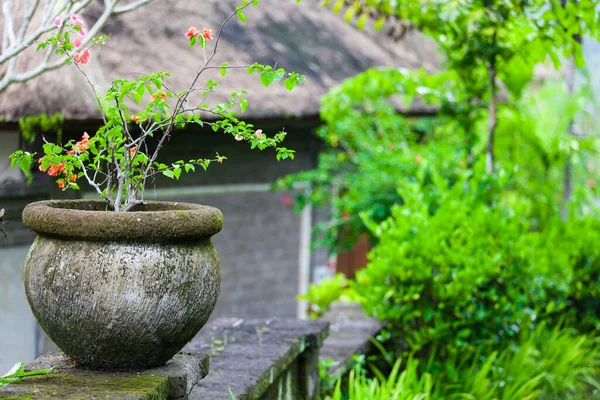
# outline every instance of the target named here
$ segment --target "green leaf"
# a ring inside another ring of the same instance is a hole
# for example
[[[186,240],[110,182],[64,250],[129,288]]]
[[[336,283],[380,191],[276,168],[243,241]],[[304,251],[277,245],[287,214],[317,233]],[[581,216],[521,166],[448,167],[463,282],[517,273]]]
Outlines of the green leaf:
[[[284,86],[288,91],[292,91],[295,87],[297,83],[296,79],[292,77],[288,77],[284,82]]]
[[[246,110],[248,106],[248,101],[246,99],[242,98],[239,99],[241,112],[244,113]]]
[[[180,168],[176,168],[173,170],[173,174],[176,180],[179,180],[180,175],[181,177],[182,169]]]
[[[285,75],[285,71],[282,67],[275,72],[274,79],[275,82],[280,82],[281,80]]]
[[[585,67],[585,60],[583,54],[583,52],[579,49],[575,49],[573,53],[573,56],[575,64],[577,68],[581,69]]]
[[[260,76],[261,82],[265,87],[267,87],[274,81],[275,77],[275,73],[272,71],[263,71]]]
[[[365,29],[364,28],[367,20],[367,16],[368,17],[366,13],[362,13],[359,18],[356,25],[359,30]]]
[[[346,0],[337,0],[337,1],[334,6],[333,5],[332,11],[336,13],[339,13],[344,5],[345,1]]]
[[[195,172],[195,166],[192,164],[188,164],[190,163],[186,164],[185,164],[184,168],[185,168],[186,173],[189,173],[190,170],[194,172]]]
[[[457,333],[457,337],[464,339],[470,336],[472,331],[471,330],[471,329],[466,328],[461,330]]]
[[[237,15],[241,22],[245,23],[246,21],[246,17],[244,13],[240,10],[238,10],[237,13]]]
[[[132,95],[135,101],[139,104],[141,104],[142,100],[142,96],[136,92],[135,92],[133,93],[132,94]]]
[[[31,167],[32,161],[32,159],[33,158],[24,156],[25,157],[20,158],[19,163],[19,167],[23,172],[28,173]]]
[[[386,20],[384,15],[383,15],[379,17],[375,23],[374,27],[375,29],[375,30],[379,31],[383,28],[385,21]]]

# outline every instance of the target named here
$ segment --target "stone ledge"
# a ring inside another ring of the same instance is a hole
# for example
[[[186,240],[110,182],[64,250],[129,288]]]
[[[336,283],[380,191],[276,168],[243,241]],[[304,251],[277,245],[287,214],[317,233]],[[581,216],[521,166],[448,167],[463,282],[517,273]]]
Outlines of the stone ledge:
[[[141,400],[185,399],[195,385],[208,374],[209,358],[207,354],[178,354],[163,367],[135,372],[110,372],[83,370],[74,368],[69,359],[65,357],[63,353],[49,353],[37,359],[26,367],[26,370],[41,369],[56,367],[50,375],[30,377],[19,382],[10,384],[0,389],[0,400],[38,400],[62,399],[69,400],[92,399],[114,400],[118,399]]]
[[[358,304],[337,302],[333,304],[331,308],[321,319],[330,322],[330,334],[324,342],[320,354],[321,361],[331,360],[334,363],[328,372],[333,381],[347,374],[354,364],[352,357],[358,354],[370,354],[373,348],[371,341],[382,329],[382,324],[376,319],[367,317],[362,309]]]
[[[307,321],[288,319],[258,319],[246,320],[234,318],[220,318],[205,326],[200,333],[184,350],[188,352],[205,352],[210,354],[211,362],[211,372],[191,393],[190,400],[231,400],[230,390],[237,400],[276,398],[313,399],[318,395],[319,387],[318,362],[318,350],[327,336],[329,323],[325,321]]]

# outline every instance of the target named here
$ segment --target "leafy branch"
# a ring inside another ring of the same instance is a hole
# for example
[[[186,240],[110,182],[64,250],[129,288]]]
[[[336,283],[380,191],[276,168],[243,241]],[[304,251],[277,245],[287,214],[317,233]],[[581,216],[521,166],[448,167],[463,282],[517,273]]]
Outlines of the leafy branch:
[[[83,178],[107,203],[110,209],[120,212],[130,211],[144,202],[144,188],[148,178],[159,175],[178,180],[183,172],[194,172],[199,165],[204,171],[215,162],[221,163],[228,158],[221,155],[179,161],[170,165],[159,162],[159,155],[176,128],[184,128],[190,124],[206,126],[229,135],[236,141],[249,143],[252,149],[274,148],[277,160],[294,159],[294,151],[281,145],[286,135],[285,130],[270,135],[239,119],[236,115],[246,111],[249,102],[243,97],[248,93],[242,89],[231,93],[228,101],[210,105],[206,100],[218,90],[218,81],[210,79],[200,85],[200,79],[207,70],[218,68],[224,78],[229,70],[246,68],[249,75],[258,74],[264,87],[280,81],[290,91],[307,80],[302,74],[256,63],[244,66],[230,66],[227,62],[216,64],[220,40],[227,23],[237,16],[243,23],[246,19],[244,10],[251,5],[256,6],[259,2],[244,0],[220,25],[214,38],[211,28],[200,31],[192,26],[186,33],[191,48],[199,47],[203,54],[203,61],[185,90],[177,92],[165,84],[170,75],[166,70],[133,79],[116,79],[102,96],[83,68],[91,59],[93,46],[103,46],[107,36],[93,38],[91,47],[83,49],[79,39],[73,40],[72,36],[85,34],[75,15],[74,23],[66,23],[52,36],[37,46],[39,50],[52,49],[57,55],[66,56],[65,62],[74,66],[81,73],[92,90],[102,116],[103,124],[93,136],[84,131],[81,141],[70,141],[64,145],[45,143],[43,157],[37,159],[40,170],[56,177],[59,189],[79,189],[78,179]],[[11,166],[18,166],[27,173],[36,159],[33,153],[18,151],[11,155]],[[195,106],[189,106],[191,93],[201,93],[200,102]],[[132,113],[131,106],[139,111]]]

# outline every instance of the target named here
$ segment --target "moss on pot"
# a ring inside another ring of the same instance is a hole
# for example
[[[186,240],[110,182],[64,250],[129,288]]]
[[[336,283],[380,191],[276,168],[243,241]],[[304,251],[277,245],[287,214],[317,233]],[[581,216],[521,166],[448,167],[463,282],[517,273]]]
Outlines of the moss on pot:
[[[34,316],[53,341],[81,367],[99,369],[148,368],[162,365],[181,349],[205,324],[213,310],[220,292],[221,270],[218,255],[209,237],[222,228],[222,213],[215,208],[183,203],[149,203],[134,212],[122,213],[100,211],[105,203],[84,201],[48,202],[33,203],[25,211],[28,226],[39,234],[27,257],[25,267],[25,291]]]

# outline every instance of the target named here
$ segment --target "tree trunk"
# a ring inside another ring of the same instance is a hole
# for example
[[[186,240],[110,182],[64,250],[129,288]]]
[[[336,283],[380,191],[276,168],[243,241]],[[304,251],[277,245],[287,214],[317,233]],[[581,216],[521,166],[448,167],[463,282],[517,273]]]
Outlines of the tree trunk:
[[[491,96],[489,106],[489,139],[486,151],[486,173],[493,173],[495,160],[494,150],[495,130],[496,132],[497,118],[496,79],[495,59],[495,55],[490,61],[489,72]]]
[[[573,185],[572,182],[572,165],[571,156],[567,153],[565,160],[564,171],[563,194],[563,202],[561,212],[561,216],[564,221],[568,218],[568,205],[572,198]],[[573,56],[569,61],[569,66],[565,78],[569,96],[572,97],[575,91],[575,81],[577,68]],[[569,126],[569,133],[571,136],[575,136],[575,121],[571,120]],[[582,37],[575,33],[572,38],[580,44],[582,44]],[[562,0],[561,4],[564,8],[566,5],[566,1]]]

